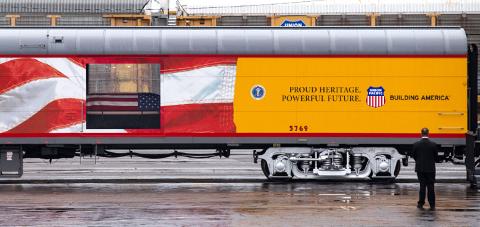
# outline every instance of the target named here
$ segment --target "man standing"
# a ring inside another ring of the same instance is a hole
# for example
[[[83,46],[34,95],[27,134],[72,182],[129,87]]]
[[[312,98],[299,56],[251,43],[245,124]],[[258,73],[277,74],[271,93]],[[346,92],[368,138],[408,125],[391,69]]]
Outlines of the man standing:
[[[438,154],[437,149],[437,144],[429,140],[428,136],[429,132],[428,128],[422,128],[421,133],[422,139],[417,142],[413,145],[412,156],[415,161],[415,170],[417,174],[418,180],[420,184],[419,199],[417,207],[422,209],[425,202],[425,194],[426,188],[428,191],[428,201],[430,205],[430,210],[435,210],[435,196],[434,187],[436,171],[435,166],[435,162],[437,159]]]

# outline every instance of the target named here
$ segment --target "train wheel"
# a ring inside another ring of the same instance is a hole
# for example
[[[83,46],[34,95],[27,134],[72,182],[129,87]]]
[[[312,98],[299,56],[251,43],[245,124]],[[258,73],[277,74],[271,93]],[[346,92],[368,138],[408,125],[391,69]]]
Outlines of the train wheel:
[[[261,161],[261,165],[262,171],[267,179],[270,181],[277,182],[287,182],[291,180],[291,178],[274,178],[270,177],[270,170],[269,170],[267,161],[266,161],[262,159]]]
[[[261,168],[263,173],[267,179],[271,179],[270,177],[270,173],[268,165],[268,163],[264,160],[262,158],[261,163]]]
[[[394,176],[395,178],[398,177],[398,176],[400,172],[401,166],[401,162],[399,161],[398,160],[394,171]]]

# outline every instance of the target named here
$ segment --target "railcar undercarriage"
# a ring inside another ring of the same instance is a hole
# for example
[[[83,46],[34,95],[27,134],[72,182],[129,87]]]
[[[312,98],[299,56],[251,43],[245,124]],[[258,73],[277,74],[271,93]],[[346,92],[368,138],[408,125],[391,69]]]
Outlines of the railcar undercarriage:
[[[351,179],[364,179],[368,178],[375,179],[393,179],[399,174],[400,168],[400,160],[405,157],[398,152],[395,148],[389,147],[368,147],[344,148],[308,148],[299,147],[295,148],[269,148],[262,154],[257,156],[261,161],[261,165],[263,172],[267,178],[272,179],[340,179],[344,178]]]
[[[401,165],[408,165],[408,158],[397,150],[402,148],[386,147],[321,148],[303,147],[270,147],[265,149],[260,153],[254,152],[254,162],[261,161],[261,168],[266,178],[274,180],[307,179],[311,180],[320,179],[353,179],[394,180],[399,174]],[[178,147],[172,151],[171,146],[144,146],[130,145],[126,146],[114,145],[86,145],[20,145],[0,146],[0,177],[21,177],[23,173],[23,158],[57,159],[64,158],[72,158],[78,156],[95,156],[110,158],[133,156],[152,159],[158,159],[172,157],[205,158],[221,157],[229,158],[231,146],[206,146],[195,152],[189,152],[189,147]],[[451,155],[441,155],[441,161],[452,161],[451,157],[454,151],[443,150]],[[250,147],[243,147],[240,149],[253,149]],[[210,150],[215,147],[214,153]],[[475,166],[480,166],[478,161]]]

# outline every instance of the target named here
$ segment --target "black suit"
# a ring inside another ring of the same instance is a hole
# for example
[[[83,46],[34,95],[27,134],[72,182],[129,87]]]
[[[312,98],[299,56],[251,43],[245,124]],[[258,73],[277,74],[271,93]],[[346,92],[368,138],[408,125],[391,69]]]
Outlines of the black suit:
[[[418,205],[423,206],[425,202],[425,189],[428,188],[428,200],[431,207],[435,207],[435,194],[434,190],[435,176],[436,169],[435,166],[435,162],[438,158],[437,144],[431,141],[427,138],[423,138],[414,144],[411,156],[415,159],[415,171],[417,172],[417,176],[420,183],[420,188]]]

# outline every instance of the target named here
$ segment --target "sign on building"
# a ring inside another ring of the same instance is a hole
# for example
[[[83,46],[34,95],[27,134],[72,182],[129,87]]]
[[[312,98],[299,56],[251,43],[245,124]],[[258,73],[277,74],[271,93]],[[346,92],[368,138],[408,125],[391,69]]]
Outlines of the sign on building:
[[[307,25],[302,21],[304,20],[294,20],[296,21],[288,20],[284,20],[281,24],[280,26],[285,27],[303,27]]]

